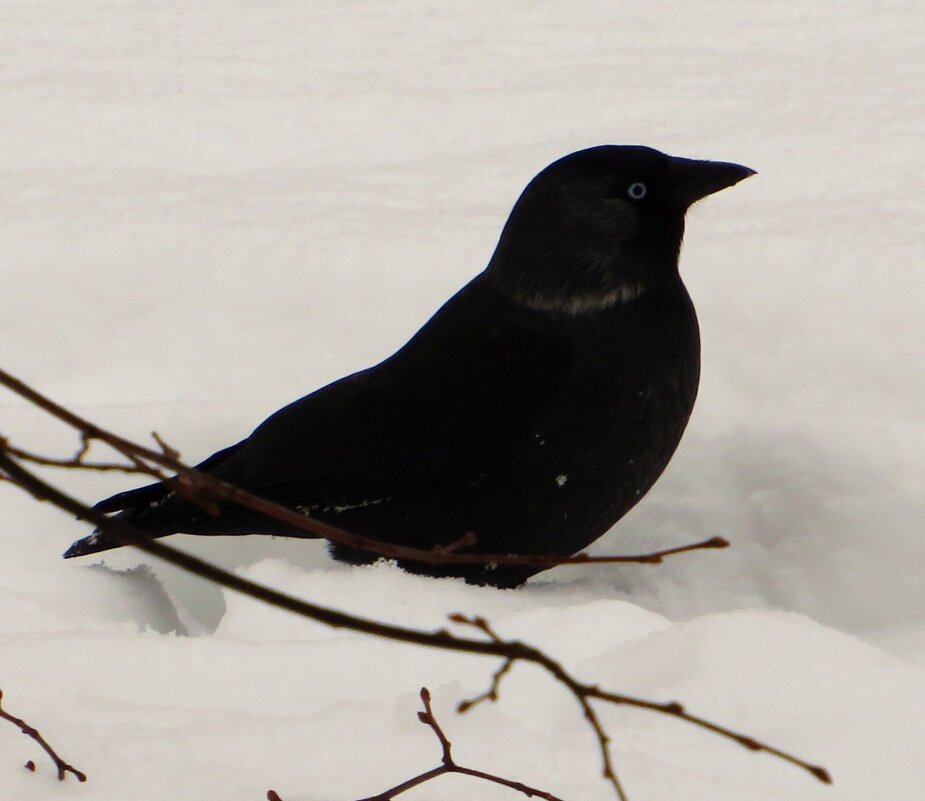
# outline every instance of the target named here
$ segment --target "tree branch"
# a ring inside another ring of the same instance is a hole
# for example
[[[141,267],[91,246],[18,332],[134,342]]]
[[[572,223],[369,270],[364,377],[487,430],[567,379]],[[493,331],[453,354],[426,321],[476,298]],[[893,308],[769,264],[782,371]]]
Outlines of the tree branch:
[[[529,797],[536,797],[550,801],[561,801],[563,800],[549,793],[519,782],[478,770],[461,766],[452,758],[452,745],[434,716],[431,705],[430,691],[425,687],[419,692],[425,710],[418,712],[418,720],[430,727],[440,744],[442,750],[441,765],[409,779],[374,796],[363,798],[358,801],[392,801],[396,796],[445,774],[454,773],[471,776],[515,790]],[[267,792],[268,801],[283,801],[273,789]]]
[[[661,703],[623,694],[606,691],[597,686],[578,682],[556,663],[557,672],[544,665],[555,677],[569,689],[578,701],[598,739],[604,768],[603,774],[613,785],[621,799],[627,798],[620,787],[609,757],[608,738],[590,704],[591,699],[649,710],[680,719],[734,741],[751,751],[763,751],[807,771],[820,781],[827,784],[832,784],[831,776],[825,768],[812,764],[741,733],[688,713],[682,704],[673,701]],[[458,711],[464,712],[485,700],[497,701],[497,684],[519,657],[508,657],[502,666],[494,675],[491,687],[486,693],[460,704]],[[455,622],[474,627],[486,633],[492,642],[506,642],[499,639],[483,618],[478,617],[472,618],[456,613],[449,617]]]
[[[822,782],[832,783],[826,770],[778,749],[763,744],[742,734],[689,714],[677,702],[659,703],[601,690],[597,686],[584,684],[574,678],[554,659],[533,646],[514,640],[500,640],[491,632],[488,640],[460,638],[446,630],[426,632],[351,615],[307,602],[236,575],[154,540],[120,520],[108,517],[70,497],[30,473],[0,449],[0,470],[35,497],[43,499],[80,518],[93,523],[118,541],[136,546],[142,551],[171,563],[194,574],[267,603],[336,628],[343,628],[403,642],[461,652],[495,656],[508,661],[523,661],[538,664],[569,689],[587,715],[587,700],[593,698],[646,709],[681,719],[732,740],[751,750],[763,750],[809,772]],[[455,614],[451,620],[492,632],[474,619]]]
[[[56,768],[59,781],[65,780],[67,773],[72,773],[80,782],[84,782],[88,779],[85,774],[63,760],[54,750],[36,729],[22,719],[12,716],[2,708],[3,693],[0,689],[0,718],[8,721],[19,728],[22,733],[30,737],[43,749],[53,762]],[[26,769],[35,772],[35,764],[30,759],[26,764]]]
[[[429,550],[398,545],[355,534],[252,494],[189,466],[178,460],[176,451],[165,443],[155,431],[152,435],[162,450],[155,451],[113,434],[61,406],[6,372],[0,369],[0,383],[35,405],[80,432],[82,447],[71,459],[52,459],[12,447],[6,439],[0,438],[0,446],[21,460],[54,467],[121,471],[147,475],[168,484],[170,488],[213,514],[219,511],[219,501],[242,506],[312,534],[355,549],[373,552],[389,558],[410,560],[436,564],[505,564],[548,568],[563,564],[593,564],[626,563],[658,564],[666,557],[695,550],[725,548],[730,544],[722,537],[713,537],[700,542],[640,555],[590,556],[586,554],[566,555],[530,555],[459,553],[458,547],[475,544],[470,533],[450,545]],[[100,440],[129,459],[127,466],[105,463],[94,466],[84,460],[90,440]],[[168,478],[159,467],[177,472],[177,477]]]
[[[590,702],[594,700],[637,707],[680,719],[733,741],[752,751],[764,751],[805,770],[822,782],[831,783],[831,778],[825,769],[738,732],[690,714],[677,702],[661,703],[603,690],[596,686],[580,682],[565,670],[559,662],[534,646],[515,640],[502,640],[484,619],[453,615],[452,622],[478,629],[488,639],[471,639],[457,636],[445,629],[430,632],[389,624],[316,605],[243,578],[150,538],[143,532],[116,518],[112,518],[72,498],[29,471],[0,442],[0,473],[30,494],[93,524],[117,541],[169,562],[191,573],[269,604],[335,628],[342,628],[402,642],[454,651],[493,656],[503,661],[483,699],[497,699],[497,685],[517,660],[540,666],[568,689],[578,703],[596,736],[601,752],[605,775],[622,800],[627,799],[610,761],[608,738]],[[117,444],[117,449],[131,459],[149,459],[159,465],[171,466],[170,458],[123,440],[88,423],[81,430],[87,437]],[[180,479],[170,479],[172,484],[188,481],[196,487],[222,483],[180,464]],[[230,485],[224,485],[223,491],[233,498],[247,494]],[[74,418],[72,413],[62,410],[59,419]],[[38,394],[26,387],[27,397]],[[47,404],[60,408],[43,398],[42,409]],[[5,374],[0,371],[0,383],[5,383]]]

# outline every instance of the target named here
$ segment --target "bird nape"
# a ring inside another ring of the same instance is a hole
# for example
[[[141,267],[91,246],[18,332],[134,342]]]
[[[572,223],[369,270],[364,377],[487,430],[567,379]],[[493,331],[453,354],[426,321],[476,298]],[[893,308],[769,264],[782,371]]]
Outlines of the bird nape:
[[[693,407],[699,381],[700,341],[694,308],[677,270],[686,209],[694,202],[752,175],[754,170],[735,164],[679,158],[642,146],[599,146],[567,155],[538,173],[516,201],[488,267],[443,305],[401,349],[380,364],[330,384],[274,413],[246,438],[203,461],[198,469],[304,514],[376,540],[423,549],[446,546],[472,531],[478,540],[463,552],[571,556],[601,536],[642,498],[663,471],[681,439]],[[161,483],[114,495],[95,506],[155,538],[171,534],[311,536],[307,532],[230,504],[212,516]],[[500,564],[436,564],[400,559],[405,570],[505,587],[518,585],[543,568]],[[73,543],[64,557],[84,556],[119,546],[102,531]],[[333,557],[358,564],[375,560],[378,555],[332,543]]]

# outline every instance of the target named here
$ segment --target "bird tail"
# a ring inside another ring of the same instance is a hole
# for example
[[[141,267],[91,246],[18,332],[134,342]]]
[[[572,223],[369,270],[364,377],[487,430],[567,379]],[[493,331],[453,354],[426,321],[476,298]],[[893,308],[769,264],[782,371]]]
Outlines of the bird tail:
[[[94,510],[107,514],[113,514],[113,518],[129,524],[153,538],[159,538],[182,530],[191,522],[190,507],[184,500],[175,496],[165,483],[157,483],[119,493],[94,504]],[[63,558],[72,558],[94,554],[121,547],[121,543],[97,528],[92,534],[73,543],[63,554]],[[214,454],[196,466],[198,470],[208,472],[224,462],[239,450],[244,443],[240,442]]]
[[[116,540],[97,528],[92,534],[76,541],[64,552],[63,557],[66,559],[90,555],[120,547],[124,544]],[[154,537],[164,536],[166,535],[154,535]]]
[[[160,506],[170,494],[168,487],[161,482],[129,491],[119,493],[103,500],[94,505],[93,510],[105,513],[115,513],[114,518],[135,526],[143,531],[148,529],[144,519],[146,513]],[[120,547],[123,544],[97,528],[92,534],[76,541],[64,552],[63,558],[72,558],[94,554]],[[152,537],[165,536],[168,532],[150,531]]]

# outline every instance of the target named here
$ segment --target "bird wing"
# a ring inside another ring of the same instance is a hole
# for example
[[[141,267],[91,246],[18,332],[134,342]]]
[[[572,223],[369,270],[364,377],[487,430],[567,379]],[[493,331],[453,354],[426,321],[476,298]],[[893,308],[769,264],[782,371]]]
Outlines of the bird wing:
[[[258,427],[242,447],[216,468],[215,474],[281,503],[302,506],[345,506],[368,503],[412,493],[469,475],[485,473],[542,434],[572,361],[570,339],[553,318],[518,305],[475,281],[455,296],[396,354],[379,365],[336,382],[280,410]]]
[[[127,509],[154,506],[172,493],[167,483],[159,482],[150,485],[118,493],[96,503],[93,508],[104,513],[110,513]],[[215,468],[243,447],[244,442],[239,442],[215,453],[202,462],[195,465],[196,470],[208,472],[213,472]]]

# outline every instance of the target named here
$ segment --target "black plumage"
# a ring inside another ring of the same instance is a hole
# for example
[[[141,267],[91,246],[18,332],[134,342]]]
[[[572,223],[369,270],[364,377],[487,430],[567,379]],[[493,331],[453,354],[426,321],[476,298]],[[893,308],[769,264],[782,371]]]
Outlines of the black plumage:
[[[471,530],[479,540],[470,550],[488,553],[573,554],[601,536],[643,496],[665,468],[686,427],[699,385],[700,347],[696,314],[677,270],[685,213],[690,204],[754,173],[736,164],[674,158],[646,147],[600,146],[565,156],[535,176],[515,204],[488,268],[449,300],[402,349],[378,365],[340,380],[276,412],[246,439],[209,457],[199,468],[253,492],[337,526],[384,541],[428,549],[453,542]],[[96,506],[157,537],[179,532],[204,535],[256,533],[304,537],[307,533],[231,505],[213,517],[159,484],[115,495]],[[515,586],[540,569],[520,566],[403,564],[408,570],[503,586]],[[73,544],[65,557],[83,556],[118,546],[99,531]],[[362,563],[376,557],[335,544],[330,549],[338,559]]]

